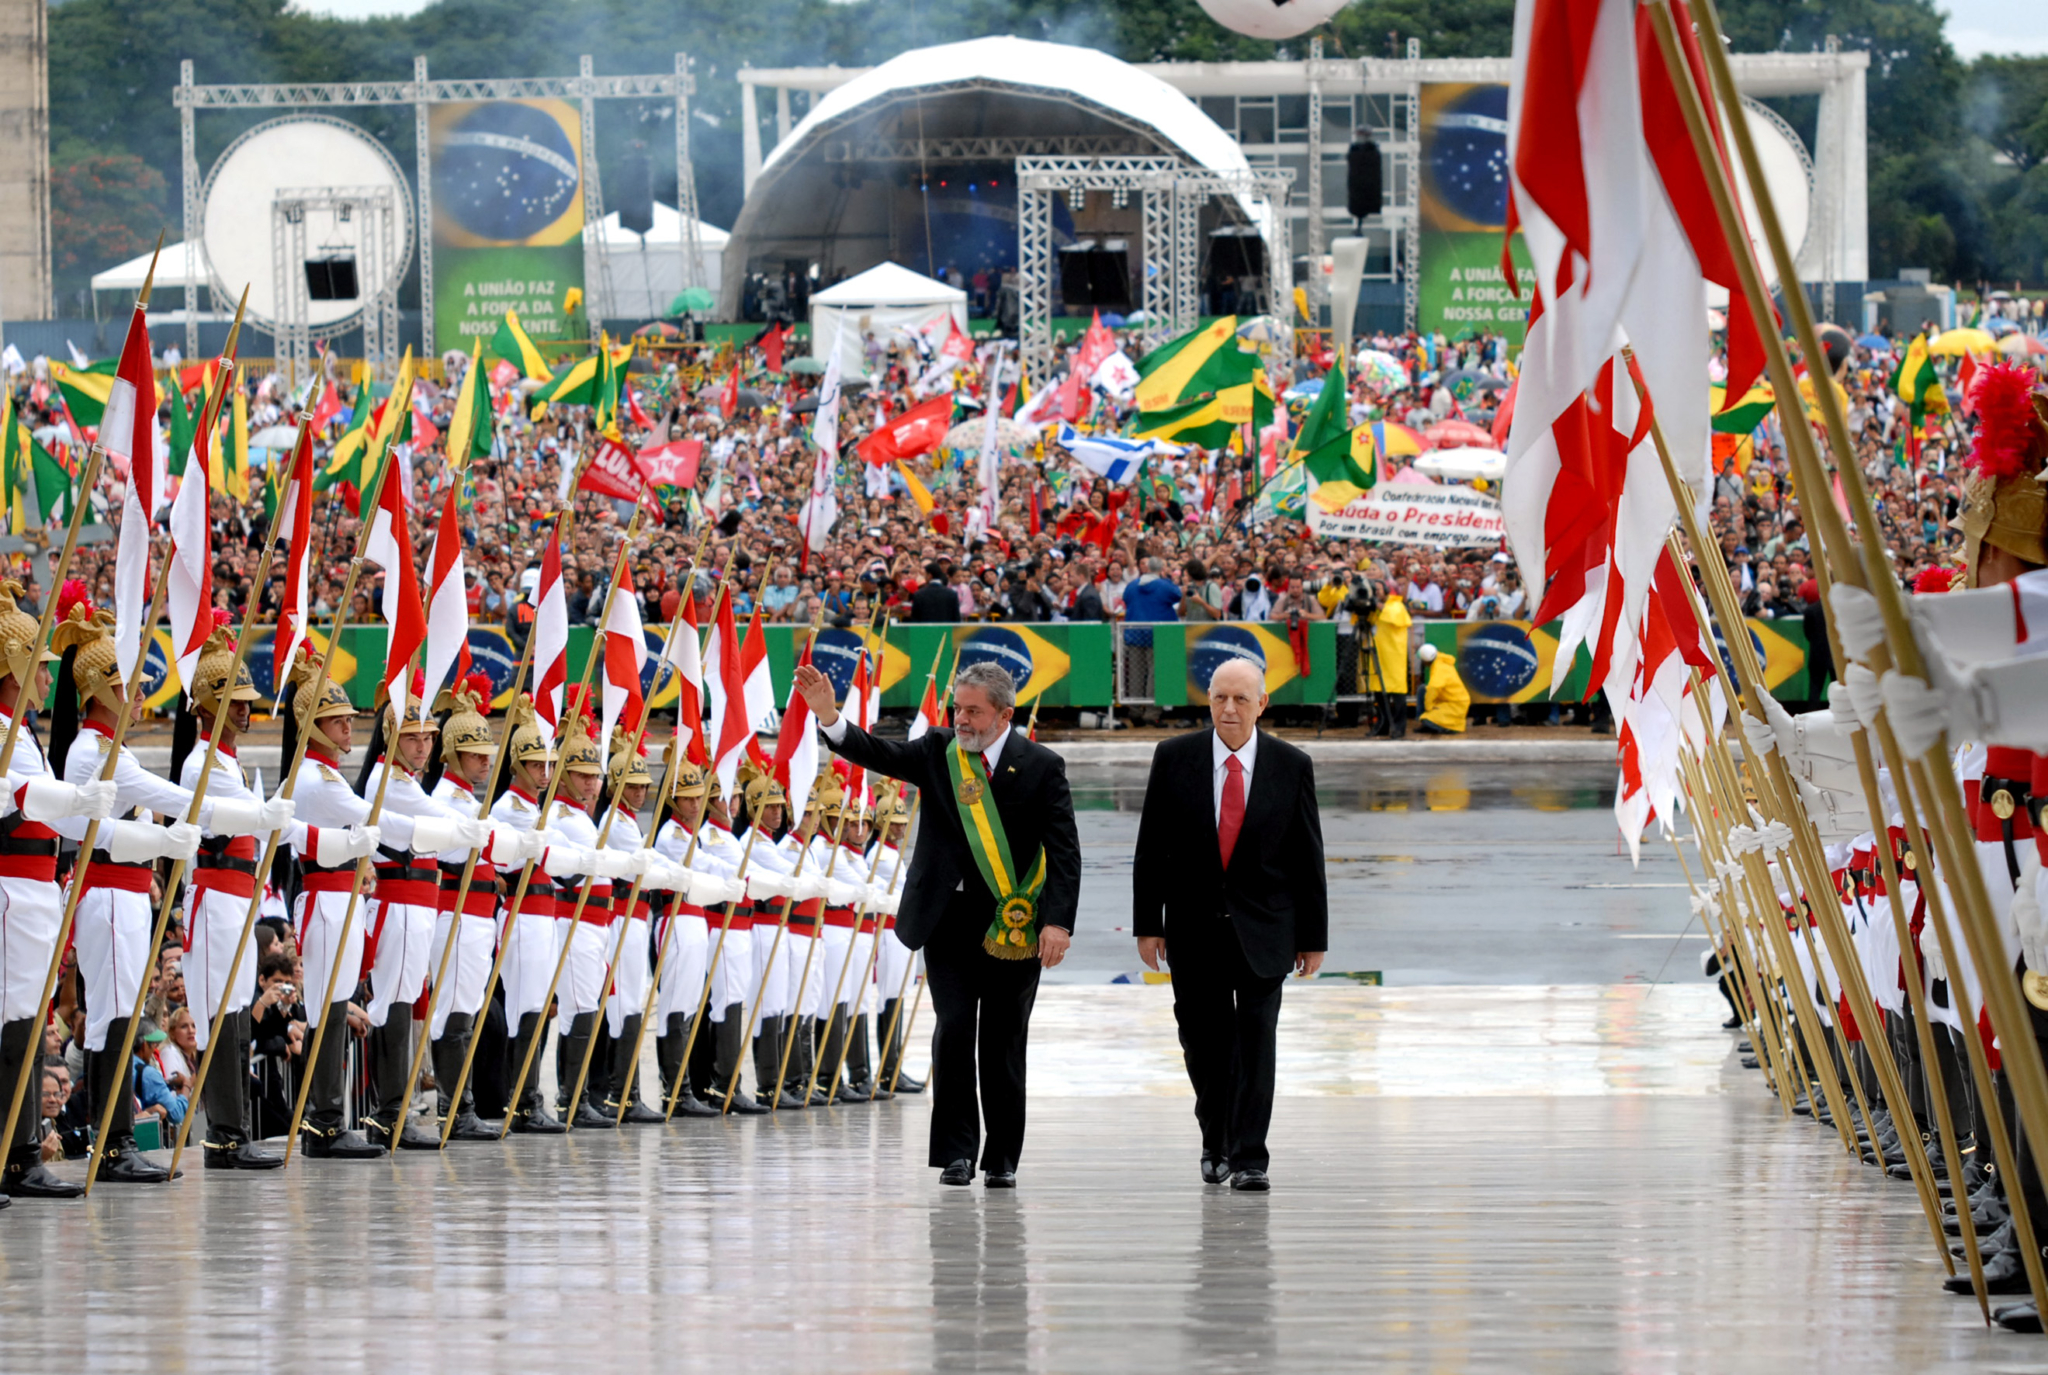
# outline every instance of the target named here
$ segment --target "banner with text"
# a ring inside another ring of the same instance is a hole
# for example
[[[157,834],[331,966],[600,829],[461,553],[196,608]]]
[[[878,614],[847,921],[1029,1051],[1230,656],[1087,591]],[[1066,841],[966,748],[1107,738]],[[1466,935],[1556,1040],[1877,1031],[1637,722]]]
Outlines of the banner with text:
[[[1313,502],[1307,503],[1307,517],[1311,532],[1319,536],[1446,548],[1458,548],[1492,544],[1504,537],[1500,503],[1496,498],[1463,486],[1388,483],[1354,499],[1335,512],[1325,512]]]
[[[536,99],[447,104],[434,107],[431,116],[434,288],[427,353],[449,348],[468,349],[475,336],[489,340],[508,310],[517,311],[523,329],[538,343],[585,336],[588,330],[569,321],[564,303],[570,290],[584,287],[584,216],[581,114],[575,105],[562,100]]]
[[[1524,282],[1520,300],[1511,293],[1499,267],[1508,187],[1507,86],[1501,83],[1423,83],[1420,88],[1419,121],[1421,173],[1419,266],[1416,328],[1424,334],[1441,333],[1454,340],[1462,334],[1498,333],[1517,346],[1524,341],[1528,303],[1528,253],[1519,232],[1510,241],[1517,272]]]

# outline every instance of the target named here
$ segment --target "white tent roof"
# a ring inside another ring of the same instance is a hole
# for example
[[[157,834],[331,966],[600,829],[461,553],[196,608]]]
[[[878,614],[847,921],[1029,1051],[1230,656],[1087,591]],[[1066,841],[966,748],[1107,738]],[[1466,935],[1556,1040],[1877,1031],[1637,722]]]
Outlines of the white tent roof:
[[[809,299],[813,305],[844,307],[935,305],[961,304],[967,300],[965,292],[892,262],[884,262],[831,287],[813,294]]]
[[[648,244],[679,244],[682,240],[682,216],[675,208],[656,201],[653,205],[653,223],[645,238]],[[638,248],[642,238],[632,231],[622,228],[618,211],[605,215],[602,232],[606,243],[610,247]],[[730,237],[728,231],[698,220],[699,243],[707,250],[721,249]]]
[[[825,94],[763,162],[764,171],[804,147],[812,129],[842,119],[865,105],[903,90],[955,86],[963,82],[986,81],[1080,99],[1155,130],[1198,165],[1213,170],[1245,169],[1248,163],[1237,143],[1186,96],[1162,80],[1099,50],[1004,36],[922,48],[903,53]]]
[[[140,291],[149,271],[153,253],[145,253],[94,275],[90,280],[93,291]],[[175,287],[181,291],[187,284],[183,243],[165,244],[158,261],[153,291]],[[206,275],[203,263],[195,252],[192,279],[203,288],[206,284]]]

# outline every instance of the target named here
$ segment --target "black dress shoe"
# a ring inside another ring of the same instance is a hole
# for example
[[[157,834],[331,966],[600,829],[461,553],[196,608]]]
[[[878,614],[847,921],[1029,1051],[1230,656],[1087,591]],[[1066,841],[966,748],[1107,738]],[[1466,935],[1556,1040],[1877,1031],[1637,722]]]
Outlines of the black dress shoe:
[[[1205,1184],[1219,1185],[1228,1182],[1232,1173],[1232,1168],[1226,1158],[1205,1153],[1201,1159],[1201,1176]]]
[[[466,1111],[459,1114],[449,1131],[448,1141],[476,1142],[493,1141],[499,1139],[499,1131],[473,1112]]]
[[[237,1136],[206,1140],[203,1159],[205,1169],[260,1171],[281,1168],[285,1163],[282,1154],[265,1149]]]
[[[1265,1192],[1270,1190],[1270,1184],[1266,1170],[1255,1168],[1246,1168],[1235,1171],[1230,1180],[1230,1186],[1234,1191],[1257,1192]]]
[[[1016,1185],[1016,1175],[1014,1169],[1008,1168],[986,1170],[984,1176],[985,1188],[996,1189],[1014,1189]]]
[[[872,1100],[873,1094],[862,1086],[849,1081],[842,1082],[834,1096],[834,1101],[844,1103],[865,1103]]]
[[[351,1130],[338,1130],[324,1131],[309,1125],[303,1128],[304,1154],[310,1159],[364,1160],[382,1158],[387,1153],[384,1147],[369,1140],[362,1133]]]
[[[427,1151],[440,1150],[439,1135],[428,1131],[413,1117],[409,1115],[402,1119],[396,1143],[397,1149]],[[392,1133],[388,1126],[374,1118],[364,1118],[363,1123],[363,1135],[370,1143],[386,1150],[393,1148]]]
[[[1988,1295],[2020,1295],[2029,1293],[2029,1286],[2023,1262],[2017,1249],[2005,1249],[1984,1259],[1983,1268],[1985,1290]],[[1946,1292],[1969,1296],[1973,1291],[1971,1278],[1966,1272],[1944,1279],[1943,1287]]]
[[[171,1178],[169,1171],[148,1161],[137,1147],[132,1136],[123,1135],[111,1141],[102,1156],[97,1178],[105,1182],[161,1184]]]
[[[696,1096],[693,1092],[686,1091],[678,1097],[674,1112],[674,1116],[696,1118],[715,1118],[722,1115],[717,1107]]]
[[[778,1099],[776,1105],[779,1110],[806,1110],[810,1105],[800,1094],[797,1090],[785,1088]]]
[[[82,1196],[85,1191],[82,1184],[62,1180],[42,1165],[36,1147],[28,1146],[17,1149],[15,1160],[10,1158],[6,1171],[4,1196],[46,1199],[68,1199]]]
[[[751,1095],[735,1092],[728,1101],[724,1095],[719,1095],[714,1098],[712,1106],[721,1112],[733,1115],[766,1115],[770,1109],[756,1101]]]
[[[1732,1015],[1721,1024],[1723,1030],[1735,1030],[1741,1026],[1742,1022],[1740,1017]]]
[[[2039,1312],[2032,1300],[2022,1303],[1995,1308],[1992,1315],[1993,1321],[2007,1330],[2019,1333],[2040,1333],[2043,1329]]]
[[[616,1119],[602,1110],[588,1098],[580,1099],[571,1119],[571,1124],[576,1130],[597,1129],[602,1130],[615,1129],[618,1125]]]
[[[623,1125],[663,1125],[667,1120],[664,1115],[637,1099],[628,1106],[624,1114],[616,1119]],[[609,1105],[609,1113],[616,1114],[618,1104]]]
[[[960,1159],[952,1162],[944,1167],[941,1177],[941,1184],[953,1186],[968,1186],[972,1184],[974,1175],[974,1165],[971,1159]]]
[[[521,1134],[557,1135],[565,1133],[567,1129],[546,1107],[544,1103],[536,1102],[525,1109],[515,1109],[509,1128],[510,1133]]]
[[[895,1081],[892,1090],[892,1094],[920,1094],[924,1092],[926,1086],[923,1081],[917,1080],[906,1073],[898,1076]]]

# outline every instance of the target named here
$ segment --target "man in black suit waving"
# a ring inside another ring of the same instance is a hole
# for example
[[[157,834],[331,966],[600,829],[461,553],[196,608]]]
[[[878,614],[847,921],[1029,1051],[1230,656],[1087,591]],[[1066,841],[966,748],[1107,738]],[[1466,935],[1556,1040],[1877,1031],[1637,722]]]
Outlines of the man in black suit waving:
[[[993,664],[974,664],[954,678],[951,729],[935,729],[908,743],[879,740],[839,716],[829,680],[808,665],[797,669],[796,682],[835,752],[850,763],[913,784],[924,794],[924,830],[912,857],[895,930],[907,948],[923,949],[937,1025],[934,1037],[934,1091],[929,1164],[942,1169],[944,1184],[971,1185],[977,1153],[990,1188],[1013,1188],[1025,1125],[1026,1041],[1041,968],[1057,966],[1069,946],[1078,895],[1080,856],[1073,807],[1060,756],[1010,729],[1016,694],[1011,676]]]
[[[1208,687],[1213,729],[1159,744],[1153,759],[1134,860],[1134,925],[1141,959],[1156,971],[1163,953],[1172,969],[1176,1017],[1202,1135],[1202,1178],[1247,1192],[1268,1190],[1266,1139],[1275,1087],[1276,1031],[1283,983],[1290,970],[1307,977],[1319,970],[1327,944],[1327,905],[1322,844],[1312,765],[1306,753],[1255,727],[1268,702],[1261,669],[1250,660],[1230,660],[1215,672]]]

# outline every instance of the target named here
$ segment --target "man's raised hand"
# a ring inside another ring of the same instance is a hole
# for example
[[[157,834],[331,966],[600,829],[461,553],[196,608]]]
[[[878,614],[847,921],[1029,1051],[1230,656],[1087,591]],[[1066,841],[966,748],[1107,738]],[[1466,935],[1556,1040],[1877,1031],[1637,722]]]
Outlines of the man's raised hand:
[[[796,669],[794,683],[797,690],[802,695],[821,726],[830,727],[838,718],[836,695],[830,682],[822,672],[810,665],[801,665]]]

